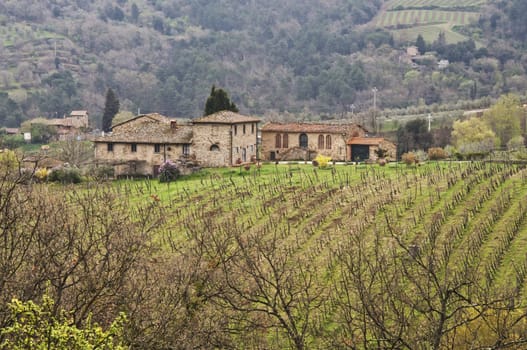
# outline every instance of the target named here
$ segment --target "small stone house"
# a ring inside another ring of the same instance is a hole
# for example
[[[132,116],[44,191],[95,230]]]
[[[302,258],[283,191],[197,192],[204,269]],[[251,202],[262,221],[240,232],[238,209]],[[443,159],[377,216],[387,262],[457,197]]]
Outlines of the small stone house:
[[[94,137],[96,161],[114,166],[116,176],[129,175],[156,176],[159,171],[159,167],[167,160],[187,160],[205,167],[216,167],[233,165],[256,158],[257,150],[257,126],[259,119],[225,111],[192,120],[174,120],[156,113],[141,115],[113,126],[110,134]]]
[[[76,110],[71,112],[68,118],[67,118],[72,126],[78,128],[88,128],[89,126],[89,116],[88,111],[84,110]]]
[[[365,137],[367,132],[365,128],[357,124],[350,124],[296,123],[268,123],[262,127],[262,152],[261,157],[266,160],[312,160],[319,154],[331,157],[334,161],[345,161],[349,159],[347,141],[353,137]]]
[[[438,65],[438,69],[441,70],[446,69],[449,65],[449,60],[443,59],[442,59],[436,64]]]
[[[1,128],[0,131],[6,132],[5,133],[5,134],[10,135],[17,135],[21,133],[19,128]]]
[[[417,47],[418,46],[410,46],[406,48],[406,54],[411,57],[413,57],[419,55],[419,51]]]
[[[66,140],[70,140],[75,138],[84,133],[89,127],[89,113],[85,110],[81,110],[79,111],[72,111],[70,116],[65,116],[62,118],[56,118],[44,120],[38,120],[37,123],[42,124],[48,125],[52,126],[56,128],[57,132],[58,139],[62,141]]]
[[[396,145],[393,143],[381,137],[353,137],[347,141],[349,156],[348,160],[354,161],[377,160],[378,158],[377,151],[382,148],[386,153],[385,158],[388,160],[396,160]]]

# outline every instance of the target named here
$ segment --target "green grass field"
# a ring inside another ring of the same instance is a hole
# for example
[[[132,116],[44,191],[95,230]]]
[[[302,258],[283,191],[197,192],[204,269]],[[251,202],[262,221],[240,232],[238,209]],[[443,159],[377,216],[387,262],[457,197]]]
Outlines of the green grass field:
[[[431,42],[435,41],[440,33],[444,33],[447,43],[455,43],[467,40],[467,37],[460,34],[451,30],[448,24],[441,24],[439,25],[429,25],[417,26],[409,28],[401,29],[395,29],[391,31],[398,40],[410,42],[414,42],[419,34],[423,36],[423,39],[427,42]]]

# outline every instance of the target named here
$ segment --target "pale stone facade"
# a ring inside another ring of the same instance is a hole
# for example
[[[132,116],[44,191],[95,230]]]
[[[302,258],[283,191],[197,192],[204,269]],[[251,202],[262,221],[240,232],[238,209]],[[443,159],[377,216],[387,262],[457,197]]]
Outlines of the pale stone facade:
[[[256,157],[257,127],[259,119],[240,115],[232,112],[223,111],[212,115],[192,120],[180,121],[172,120],[158,114],[141,115],[135,118],[113,126],[111,134],[95,138],[95,159],[100,163],[106,163],[114,166],[116,176],[128,174],[133,175],[156,176],[160,167],[166,160],[186,160],[204,167],[217,167],[235,165],[237,161],[244,162]]]
[[[75,110],[77,111],[72,111],[69,116],[70,117],[64,118],[69,120],[72,126],[76,128],[88,128],[89,126],[89,115],[88,111],[84,110]]]
[[[223,111],[214,114],[193,120],[193,148],[202,166],[213,167],[228,166],[248,162],[257,157],[257,127],[260,120],[256,118],[245,116],[229,111]]]
[[[415,46],[408,46],[406,50],[406,54],[411,57],[413,57],[419,55],[419,51],[417,47]],[[420,54],[424,54],[424,51],[423,53]]]
[[[331,157],[335,161],[344,161],[349,159],[349,154],[347,144],[347,140],[353,137],[364,137],[368,131],[358,124],[334,124],[292,123],[285,124],[279,123],[268,123],[262,127],[262,151],[261,158],[267,160],[312,160],[319,154]]]

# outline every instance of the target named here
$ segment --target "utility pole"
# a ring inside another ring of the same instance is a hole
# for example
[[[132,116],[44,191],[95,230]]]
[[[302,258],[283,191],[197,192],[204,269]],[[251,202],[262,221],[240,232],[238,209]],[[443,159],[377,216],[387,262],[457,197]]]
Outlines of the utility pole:
[[[431,132],[431,123],[432,117],[430,113],[428,115],[428,132]]]
[[[376,110],[376,96],[378,89],[375,87],[374,86],[372,90],[373,94],[373,124],[372,122],[373,126],[374,132],[377,133],[377,129]]]
[[[348,104],[348,111],[351,111],[351,117],[348,118],[349,120],[354,121],[354,112],[355,106],[354,104],[350,104],[349,106]]]

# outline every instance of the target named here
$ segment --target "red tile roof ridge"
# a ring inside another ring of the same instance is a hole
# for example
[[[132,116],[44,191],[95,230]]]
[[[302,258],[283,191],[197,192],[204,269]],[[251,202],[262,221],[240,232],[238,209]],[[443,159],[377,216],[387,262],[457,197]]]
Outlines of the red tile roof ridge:
[[[348,138],[347,144],[358,144],[373,145],[382,143],[386,139],[382,137],[353,137],[349,139]]]
[[[248,122],[260,122],[261,120],[255,117],[243,115],[235,112],[225,110],[221,111],[208,115],[193,119],[193,123],[215,123],[230,124]]]
[[[287,123],[277,122],[269,122],[262,127],[262,131],[286,132],[322,132],[337,133],[345,131],[355,127],[364,129],[361,125],[353,123],[332,123],[310,122],[291,122]]]

